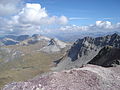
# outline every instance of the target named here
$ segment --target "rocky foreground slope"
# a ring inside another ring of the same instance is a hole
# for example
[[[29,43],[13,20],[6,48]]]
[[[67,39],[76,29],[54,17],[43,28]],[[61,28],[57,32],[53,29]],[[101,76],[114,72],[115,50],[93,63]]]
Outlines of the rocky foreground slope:
[[[3,90],[120,90],[120,66],[108,68],[106,68],[99,66],[92,65],[88,65],[82,68],[77,68],[69,70],[65,70],[60,72],[54,72],[50,74],[41,76],[37,76],[37,77],[31,80],[23,82],[15,82],[4,86]]]

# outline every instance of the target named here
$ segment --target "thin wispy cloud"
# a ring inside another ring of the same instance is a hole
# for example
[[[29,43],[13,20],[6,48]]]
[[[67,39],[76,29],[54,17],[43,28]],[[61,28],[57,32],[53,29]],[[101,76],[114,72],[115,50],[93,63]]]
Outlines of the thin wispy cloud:
[[[72,17],[68,19],[71,20],[87,20],[91,18],[86,18],[76,17]]]
[[[114,18],[110,17],[106,17],[108,18],[102,18],[105,20],[112,20]]]

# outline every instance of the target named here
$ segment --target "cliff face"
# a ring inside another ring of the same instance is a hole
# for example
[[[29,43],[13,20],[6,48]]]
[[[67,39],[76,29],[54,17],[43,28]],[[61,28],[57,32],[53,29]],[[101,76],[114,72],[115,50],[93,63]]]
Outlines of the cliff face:
[[[100,66],[109,67],[113,66],[120,65],[120,48],[115,48],[107,46],[103,48],[102,48],[98,54],[88,63],[90,64],[99,65]]]
[[[72,46],[68,51],[67,55],[63,58],[62,59],[57,65],[58,66],[54,69],[59,70],[70,69],[76,67],[80,67],[85,64],[86,64],[92,60],[99,52],[102,48],[106,46],[110,46],[118,48],[120,48],[120,37],[119,35],[115,33],[116,34],[110,35],[106,35],[108,36],[94,38],[90,37],[86,37],[82,39],[78,39]]]
[[[31,80],[24,82],[12,83],[7,85],[2,89],[5,90],[120,90],[120,67],[118,66],[119,67],[104,68],[100,66],[90,65],[88,65],[82,68],[73,69],[69,70],[65,70],[60,72],[54,72],[50,74],[41,76],[39,76]]]
[[[119,35],[115,33],[116,34],[110,35],[106,35],[108,36],[94,38],[90,37],[86,37],[82,39],[78,39],[73,45],[69,51],[68,56],[69,57],[70,57],[72,61],[77,60],[79,55],[79,57],[81,57],[85,55],[88,55],[92,50],[96,50],[95,51],[99,48],[101,48],[107,45],[110,46],[116,47],[120,48],[120,36]]]

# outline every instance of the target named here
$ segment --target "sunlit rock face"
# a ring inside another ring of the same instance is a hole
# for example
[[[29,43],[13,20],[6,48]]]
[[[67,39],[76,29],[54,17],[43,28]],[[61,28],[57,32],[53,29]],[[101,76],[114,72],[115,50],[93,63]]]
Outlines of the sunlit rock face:
[[[75,68],[70,70],[66,70],[59,72],[54,72],[46,75],[38,76],[35,78],[34,79],[23,82],[15,82],[4,86],[3,90],[120,90],[120,66],[115,67],[107,68],[102,67],[93,65],[87,65],[82,68]]]

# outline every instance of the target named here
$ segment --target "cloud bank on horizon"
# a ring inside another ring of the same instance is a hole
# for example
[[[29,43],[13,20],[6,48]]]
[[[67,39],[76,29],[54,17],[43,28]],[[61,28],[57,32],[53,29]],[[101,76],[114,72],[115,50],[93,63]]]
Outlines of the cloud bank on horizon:
[[[69,17],[62,15],[63,16],[49,15],[48,13],[46,9],[47,8],[42,8],[41,4],[37,3],[27,3],[23,4],[24,1],[22,0],[1,0],[0,3],[0,33],[1,35],[10,34],[32,34],[37,33],[41,34],[48,33],[65,32],[89,32],[102,31],[100,32],[109,31],[119,31],[120,29],[120,23],[112,24],[112,22],[106,21],[96,21],[96,23],[94,24],[84,26],[80,26],[74,25],[69,24],[70,19],[71,20],[80,19],[78,20],[85,19],[89,19],[87,18],[76,18],[78,17],[70,18]]]

